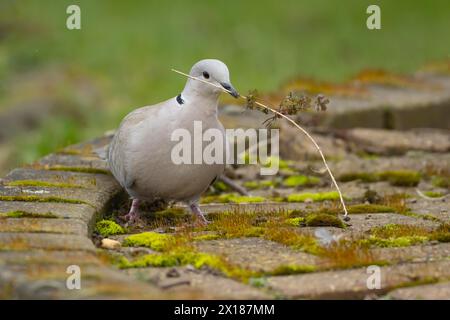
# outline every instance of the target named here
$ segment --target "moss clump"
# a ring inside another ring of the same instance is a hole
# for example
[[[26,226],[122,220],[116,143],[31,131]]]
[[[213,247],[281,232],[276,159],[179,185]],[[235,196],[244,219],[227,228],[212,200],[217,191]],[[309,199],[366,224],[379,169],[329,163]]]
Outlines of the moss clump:
[[[299,250],[312,254],[316,254],[320,251],[320,247],[315,237],[308,235],[302,234],[298,232],[294,229],[289,227],[272,226],[274,227],[269,227],[264,230],[264,234],[261,236],[265,239],[283,244],[292,248],[292,249]]]
[[[104,169],[87,167],[70,167],[55,165],[56,166],[47,167],[44,169],[55,171],[61,171],[78,172],[83,173],[102,174],[110,174],[109,170]]]
[[[15,181],[7,182],[6,185],[11,186],[27,186],[46,187],[67,188],[83,188],[83,186],[76,184],[65,183],[55,182],[40,181],[30,180],[17,180]]]
[[[381,247],[402,247],[411,246],[425,242],[429,239],[424,236],[405,236],[393,238],[384,239],[375,237],[376,236],[371,236],[367,239],[364,239],[359,242],[363,245],[367,245]]]
[[[390,184],[394,186],[413,187],[418,185],[421,179],[421,175],[419,172],[406,170],[401,170],[397,171],[388,171],[380,173],[380,178],[383,180],[387,180]]]
[[[262,189],[266,188],[275,187],[277,186],[277,183],[275,181],[269,180],[261,180],[257,181],[247,181],[243,183],[243,186],[249,189]]]
[[[287,187],[309,186],[311,186],[316,185],[320,183],[320,179],[316,177],[312,176],[298,175],[295,175],[287,177],[282,184]]]
[[[263,163],[261,164],[265,167],[270,167],[275,166],[278,164],[279,169],[288,169],[289,167],[288,163],[285,161],[279,158],[280,157],[270,156],[265,163]]]
[[[424,191],[423,193],[427,196],[433,198],[438,198],[444,196],[444,194],[440,192],[430,191]]]
[[[290,202],[304,202],[308,200],[314,201],[315,202],[329,200],[339,200],[339,193],[335,191],[331,191],[333,192],[313,193],[305,193],[291,194],[287,197],[287,201]]]
[[[333,215],[325,214],[311,214],[306,217],[305,222],[306,226],[314,227],[325,226],[329,226],[333,227],[344,228],[346,227],[342,220],[337,217]]]
[[[46,219],[52,218],[56,218],[58,217],[54,214],[49,212],[45,213],[37,213],[22,211],[9,211],[11,212],[0,213],[0,217],[15,218],[48,218]]]
[[[377,174],[371,173],[348,173],[341,175],[338,179],[343,182],[347,182],[356,180],[360,180],[364,182],[374,182],[379,181],[379,177]]]
[[[213,188],[218,192],[225,192],[230,191],[230,188],[222,181],[217,181],[213,184]]]
[[[251,277],[257,275],[257,273],[233,266],[227,263],[220,257],[215,255],[199,252],[192,250],[178,250],[174,251],[162,253],[146,255],[138,258],[134,261],[130,261],[124,257],[120,259],[116,263],[118,267],[123,269],[128,268],[139,268],[152,266],[153,267],[169,267],[187,265],[191,265],[198,269],[206,266],[219,271],[229,277],[236,278],[246,281]]]
[[[168,220],[172,221],[182,219],[186,217],[191,216],[182,208],[168,208],[166,209],[157,211],[150,214],[152,218]]]
[[[301,217],[297,217],[293,218],[290,218],[285,220],[286,223],[292,226],[298,227],[299,226],[305,222],[305,218]]]
[[[354,214],[359,213],[388,213],[395,212],[395,208],[389,206],[373,204],[359,204],[355,205],[352,205],[347,208],[348,209],[348,213]]]
[[[430,236],[431,240],[434,240],[442,242],[450,242],[450,224],[448,223],[442,223],[437,229],[433,231],[432,235]]]
[[[95,229],[98,233],[104,237],[106,237],[112,235],[121,234],[125,233],[125,232],[124,228],[123,228],[115,222],[110,220],[102,220],[96,223],[96,229]]]
[[[421,227],[412,225],[394,224],[388,224],[383,226],[377,227],[371,229],[369,238],[361,240],[360,239],[360,243],[364,245],[372,245],[380,247],[400,247],[409,246],[421,243],[428,241],[431,233],[428,229]]]
[[[443,176],[434,176],[431,178],[431,182],[433,186],[440,188],[450,188],[450,178]]]
[[[340,176],[339,181],[346,182],[356,180],[367,182],[388,181],[391,185],[395,186],[399,186],[410,187],[417,186],[421,179],[421,175],[418,171],[402,170],[395,171],[388,171],[377,173],[367,173],[363,172],[359,173],[348,173]]]
[[[123,244],[125,246],[140,246],[147,247],[153,250],[158,251],[163,251],[168,249],[175,244],[175,237],[171,235],[166,234],[162,234],[154,232],[145,232],[141,233],[132,235],[125,238]]]
[[[262,202],[266,201],[266,198],[258,196],[241,196],[234,194],[221,194],[223,195],[213,196],[209,196],[203,197],[200,202],[206,204],[211,203],[253,203]]]
[[[282,265],[280,266],[279,266],[271,272],[270,273],[271,275],[275,275],[275,276],[279,275],[283,275],[298,274],[315,272],[318,268],[313,265]]]
[[[57,197],[50,197],[28,196],[21,195],[13,196],[6,196],[0,195],[0,201],[9,201],[30,202],[52,202],[61,203],[82,204],[87,204],[91,206],[93,205],[81,200],[72,199],[68,199]]]

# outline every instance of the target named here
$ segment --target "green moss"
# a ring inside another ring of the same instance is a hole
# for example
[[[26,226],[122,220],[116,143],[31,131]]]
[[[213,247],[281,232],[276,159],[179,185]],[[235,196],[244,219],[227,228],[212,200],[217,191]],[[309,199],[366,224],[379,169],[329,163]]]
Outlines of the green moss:
[[[443,176],[432,176],[431,181],[432,185],[439,188],[450,188],[450,178]]]
[[[347,182],[356,180],[360,180],[364,182],[374,182],[379,181],[379,177],[377,174],[371,173],[348,173],[341,175],[338,179],[343,182]]]
[[[315,202],[319,201],[332,200],[339,200],[339,193],[335,191],[331,191],[333,192],[313,193],[305,193],[291,194],[287,197],[287,201],[290,202],[303,202],[307,200],[311,200]]]
[[[311,214],[306,217],[305,222],[306,226],[314,227],[323,226],[329,226],[341,228],[345,228],[346,227],[342,220],[336,216],[327,214]]]
[[[434,240],[442,242],[450,242],[450,224],[448,223],[442,223],[437,229],[433,231],[432,235],[430,236],[431,240]]]
[[[383,180],[388,180],[391,185],[396,186],[412,187],[418,185],[421,179],[421,175],[419,172],[406,170],[401,170],[397,171],[388,171],[380,173],[380,178]]]
[[[253,203],[266,201],[267,200],[263,197],[255,196],[254,197],[250,196],[241,196],[234,194],[220,194],[222,195],[214,196],[208,196],[204,197],[201,199],[201,203],[207,204],[208,203]]]
[[[393,238],[389,238],[385,239],[376,237],[371,235],[368,239],[364,239],[359,242],[363,245],[368,245],[380,247],[402,247],[411,246],[425,242],[429,239],[424,236],[404,236]]]
[[[161,219],[175,220],[184,218],[190,215],[182,208],[166,208],[168,209],[161,210],[151,213],[150,212],[150,216],[154,218]]]
[[[285,161],[279,158],[279,157],[272,156],[268,158],[266,162],[262,164],[264,167],[268,167],[275,166],[278,164],[279,169],[288,169],[289,167],[288,163]]]
[[[11,186],[31,186],[46,187],[67,188],[83,188],[83,186],[75,184],[66,183],[54,182],[41,181],[29,180],[17,180],[15,181],[7,182],[6,185]]]
[[[428,241],[432,232],[425,228],[419,226],[399,224],[389,224],[379,227],[375,227],[371,229],[369,238],[360,240],[361,245],[371,245],[381,247],[400,247],[409,246],[422,243]]]
[[[254,203],[263,202],[267,200],[263,197],[259,196],[232,196],[234,197],[230,197],[230,202],[239,203]]]
[[[124,228],[123,228],[115,222],[110,220],[102,220],[96,223],[96,229],[95,229],[98,233],[104,237],[106,237],[112,235],[121,234],[125,233],[125,232]]]
[[[311,186],[316,185],[320,183],[320,179],[316,177],[311,176],[299,175],[295,175],[287,177],[282,184],[287,187],[307,186]]]
[[[86,204],[92,206],[92,205],[84,201],[80,200],[72,199],[68,199],[57,197],[52,196],[50,197],[28,196],[22,195],[12,196],[8,196],[0,195],[0,201],[9,201],[30,202],[52,202],[61,203],[82,204]]]
[[[9,211],[11,212],[0,213],[0,217],[17,218],[56,218],[58,217],[54,214],[49,212],[45,213],[37,213],[22,211]]]
[[[430,191],[424,191],[423,193],[427,196],[433,198],[438,198],[444,196],[444,194],[440,192]]]
[[[259,180],[257,181],[247,181],[243,183],[243,186],[249,189],[261,189],[273,187],[277,186],[277,184],[275,181],[269,180]]]
[[[61,171],[78,172],[83,173],[102,174],[110,174],[109,170],[104,169],[87,167],[71,167],[63,166],[55,165],[57,166],[53,166],[46,168],[48,170],[57,171]]]
[[[391,185],[396,186],[404,186],[406,187],[417,186],[421,179],[421,175],[418,171],[402,170],[395,171],[388,171],[377,173],[367,173],[363,172],[359,173],[348,173],[340,176],[338,180],[345,182],[356,180],[367,182],[388,181]]]
[[[305,218],[301,217],[296,217],[294,218],[290,218],[285,220],[286,223],[290,225],[298,227],[299,226],[303,223],[305,222]]]
[[[389,206],[373,204],[359,204],[355,205],[352,205],[347,208],[348,209],[348,213],[354,214],[359,213],[386,213],[395,212],[395,209]]]
[[[213,185],[213,187],[216,191],[221,192],[226,192],[230,190],[230,188],[222,181],[216,181]]]
[[[125,246],[140,246],[147,247],[153,250],[162,251],[166,250],[176,242],[174,236],[166,234],[162,234],[154,232],[145,232],[141,233],[132,235],[125,238],[123,244]]]
[[[191,265],[196,268],[199,269],[205,266],[212,268],[221,272],[229,277],[245,280],[258,274],[256,273],[227,264],[221,257],[215,255],[189,250],[178,250],[176,251],[146,255],[138,258],[134,261],[130,261],[123,257],[116,263],[121,269],[128,268],[157,267],[171,267],[176,266]]]
[[[279,266],[271,272],[270,273],[270,274],[275,276],[279,275],[283,275],[298,274],[315,272],[317,269],[315,266],[311,265],[282,265],[280,266]]]

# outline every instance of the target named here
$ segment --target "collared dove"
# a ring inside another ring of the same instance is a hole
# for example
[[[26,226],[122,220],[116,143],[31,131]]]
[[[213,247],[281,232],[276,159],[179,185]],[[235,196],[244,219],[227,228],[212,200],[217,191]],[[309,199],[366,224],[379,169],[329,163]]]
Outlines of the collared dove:
[[[129,212],[125,217],[130,223],[139,219],[138,207],[140,200],[156,201],[184,201],[203,224],[208,223],[199,207],[198,202],[201,194],[224,172],[225,162],[209,164],[175,164],[171,157],[173,147],[178,143],[171,138],[173,131],[177,129],[187,129],[194,140],[194,121],[201,121],[203,133],[209,128],[219,129],[223,136],[224,155],[226,152],[226,144],[225,131],[217,116],[218,99],[222,89],[216,86],[221,86],[236,98],[240,96],[230,82],[228,68],[222,61],[211,59],[206,59],[198,62],[191,69],[190,76],[196,77],[216,85],[214,86],[189,78],[181,94],[168,100],[152,106],[146,106],[135,110],[124,118],[113,138],[109,148],[108,161],[112,174],[132,198],[132,204]]]

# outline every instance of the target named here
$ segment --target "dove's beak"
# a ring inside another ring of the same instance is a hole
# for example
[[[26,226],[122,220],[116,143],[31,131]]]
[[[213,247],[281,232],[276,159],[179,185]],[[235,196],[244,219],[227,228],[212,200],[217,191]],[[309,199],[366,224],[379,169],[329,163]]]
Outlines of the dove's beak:
[[[222,87],[227,90],[229,94],[235,98],[238,98],[240,96],[238,92],[236,90],[231,84],[227,83],[221,83]]]

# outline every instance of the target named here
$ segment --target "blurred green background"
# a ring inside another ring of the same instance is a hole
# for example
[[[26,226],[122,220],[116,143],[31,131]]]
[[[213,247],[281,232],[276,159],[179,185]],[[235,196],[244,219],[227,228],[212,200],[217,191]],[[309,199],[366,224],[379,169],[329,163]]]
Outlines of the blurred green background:
[[[242,92],[255,88],[264,91],[276,90],[279,85],[290,78],[298,76],[333,81],[342,81],[364,68],[382,68],[396,72],[412,72],[427,62],[449,58],[450,1],[390,1],[356,0],[334,1],[266,1],[210,1],[144,1],[0,0],[0,169],[2,173],[16,165],[32,161],[41,156],[69,144],[98,135],[117,126],[123,116],[134,108],[163,100],[175,95],[182,89],[185,79],[171,72],[170,67],[188,71],[193,63],[203,58],[219,58],[228,64],[234,85]],[[371,3],[381,6],[382,30],[371,31],[366,28],[366,9]],[[68,30],[66,26],[66,7],[74,3],[81,7],[82,30]]]

